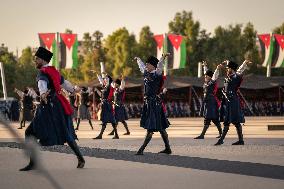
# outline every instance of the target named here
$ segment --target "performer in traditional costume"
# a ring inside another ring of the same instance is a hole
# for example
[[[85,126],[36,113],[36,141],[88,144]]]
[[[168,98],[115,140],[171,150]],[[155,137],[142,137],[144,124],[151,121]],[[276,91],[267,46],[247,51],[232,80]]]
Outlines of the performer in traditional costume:
[[[222,133],[222,130],[219,118],[219,112],[220,102],[217,97],[216,94],[218,89],[217,80],[218,79],[220,66],[217,67],[214,73],[210,70],[208,69],[207,64],[206,62],[203,62],[204,73],[205,77],[205,81],[203,85],[203,90],[204,96],[202,105],[200,113],[200,115],[204,117],[204,126],[202,131],[200,135],[199,136],[194,138],[195,139],[204,139],[204,136],[211,122],[212,121],[216,126],[220,135],[216,138],[220,138]]]
[[[77,126],[78,109],[79,101],[79,98],[77,101],[76,96],[77,96],[76,93],[69,93],[69,101],[73,111],[72,116],[72,120],[74,119],[76,123]],[[77,86],[73,87],[76,88],[77,88]]]
[[[19,95],[20,99],[20,119],[19,117],[20,123],[20,127],[17,129],[23,129],[21,128],[25,127],[25,122],[27,121],[31,121],[33,117],[33,97],[29,92],[29,88],[25,88],[25,90],[23,91],[21,91],[15,88],[15,90],[14,91]]]
[[[169,126],[169,123],[165,115],[162,105],[162,101],[158,96],[162,90],[163,80],[162,72],[164,59],[169,55],[167,54],[163,55],[160,61],[154,56],[150,56],[147,60],[145,65],[140,58],[136,57],[137,62],[139,66],[140,70],[143,74],[144,78],[144,102],[142,111],[142,115],[140,123],[141,127],[147,130],[147,133],[144,142],[138,151],[136,155],[143,155],[144,150],[152,138],[153,132],[160,132],[165,145],[165,149],[159,153],[171,154],[172,153],[169,142],[168,135],[166,130]]]
[[[102,123],[102,127],[100,132],[98,136],[92,139],[102,139],[103,134],[106,128],[107,123],[111,123],[114,131],[114,135],[113,139],[119,139],[118,133],[117,132],[116,121],[114,116],[114,112],[113,112],[111,100],[113,92],[114,89],[111,86],[112,81],[113,81],[111,77],[104,72],[102,72],[102,76],[98,74],[97,75],[99,81],[102,87],[101,91],[99,91],[96,87],[95,90],[99,95],[101,98],[101,112],[100,110],[101,115],[99,116],[101,119]]]
[[[79,101],[79,105],[77,115],[77,126],[75,130],[79,130],[80,120],[82,120],[87,119],[92,130],[93,130],[92,122],[91,119],[91,115],[89,109],[91,103],[89,99],[90,94],[87,88],[88,87],[82,87],[81,92],[79,93],[77,93],[76,98],[80,98],[75,100],[78,101]]]
[[[52,66],[48,66],[48,64],[51,59],[53,55],[52,53],[43,47],[39,47],[35,55],[35,63],[38,70],[39,68],[39,73],[37,77],[37,82],[41,98],[41,102],[36,111],[35,116],[28,128],[26,129],[25,134],[26,139],[33,137],[39,140],[39,143],[43,146],[62,145],[66,142],[68,144],[76,155],[78,159],[78,163],[77,168],[83,168],[85,164],[85,161],[75,140],[77,137],[75,133],[71,117],[72,113],[72,109],[67,99],[62,95],[61,91],[61,87],[70,92],[75,92],[75,90],[71,83],[63,78],[57,70]],[[28,165],[19,171],[28,171],[36,168],[35,160],[31,157]]]
[[[223,102],[224,102],[224,127],[222,135],[218,141],[215,145],[219,145],[223,144],[223,142],[228,131],[231,123],[235,125],[237,131],[238,137],[238,141],[232,144],[233,145],[244,145],[244,143],[242,131],[242,127],[241,123],[245,122],[243,110],[241,106],[240,96],[238,92],[240,86],[243,80],[243,72],[247,69],[249,64],[251,64],[251,62],[247,60],[244,61],[242,65],[241,65],[238,70],[238,64],[232,61],[224,61],[225,65],[226,63],[227,74],[227,78],[226,76],[224,84],[224,88],[222,91],[224,98],[225,98]],[[222,64],[219,66],[222,67]]]
[[[123,135],[130,135],[130,132],[128,126],[126,122],[128,119],[127,113],[124,105],[125,93],[125,82],[123,76],[122,79],[116,79],[115,82],[112,83],[112,87],[114,88],[113,95],[113,101],[114,111],[116,123],[121,122],[124,126],[126,130],[126,133]],[[108,135],[113,135],[114,133],[114,129],[113,131]]]

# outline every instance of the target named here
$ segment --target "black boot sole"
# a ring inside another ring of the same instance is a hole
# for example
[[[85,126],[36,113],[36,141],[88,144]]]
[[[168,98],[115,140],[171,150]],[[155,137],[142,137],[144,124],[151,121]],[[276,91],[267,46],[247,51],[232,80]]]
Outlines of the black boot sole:
[[[225,142],[216,142],[218,143],[214,144],[214,146],[218,146],[223,144]]]
[[[80,168],[84,168],[85,164],[85,161],[79,161],[77,167],[77,168],[82,169]]]
[[[244,142],[241,142],[239,141],[232,144],[233,145],[244,145]]]
[[[102,137],[96,137],[94,138],[91,139],[97,140],[102,139]]]

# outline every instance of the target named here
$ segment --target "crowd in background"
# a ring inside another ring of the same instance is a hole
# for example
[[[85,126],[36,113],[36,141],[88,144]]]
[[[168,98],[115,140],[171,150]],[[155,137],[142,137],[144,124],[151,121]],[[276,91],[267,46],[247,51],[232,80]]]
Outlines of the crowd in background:
[[[246,101],[244,104],[244,110],[245,116],[284,116],[284,102],[280,103],[277,101],[273,101],[275,102],[269,101],[260,100],[258,101]],[[164,107],[167,116],[172,118],[181,117],[199,117],[200,110],[202,105],[202,98],[193,98],[191,104],[187,102],[177,101],[165,102]],[[19,117],[19,111],[21,108],[21,103],[16,99],[5,101],[0,101],[0,110],[8,120],[18,121]],[[125,107],[128,114],[129,118],[140,118],[142,110],[143,104],[135,102],[128,102],[130,103],[125,103]],[[99,105],[93,110],[97,113]],[[92,112],[93,111],[92,106],[90,106]]]

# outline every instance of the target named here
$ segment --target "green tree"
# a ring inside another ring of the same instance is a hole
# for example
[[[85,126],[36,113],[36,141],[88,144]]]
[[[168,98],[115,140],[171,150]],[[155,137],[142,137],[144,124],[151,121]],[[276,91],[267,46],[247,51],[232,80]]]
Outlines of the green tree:
[[[82,43],[83,49],[84,54],[88,54],[86,53],[91,52],[93,51],[93,44],[94,42],[92,41],[92,37],[89,32],[83,34],[83,39]]]
[[[281,25],[273,29],[273,33],[278,34],[282,34],[283,36],[284,32],[284,21]]]
[[[134,35],[133,34],[129,34],[128,30],[124,27],[117,30],[107,37],[106,42],[105,40],[106,56],[106,63],[105,61],[106,70],[108,73],[112,73],[113,77],[118,77],[122,74],[126,76],[133,76],[137,75],[138,72],[137,65],[132,61],[136,53],[137,45],[137,43]]]
[[[253,24],[249,22],[250,23],[247,23],[243,30],[242,39],[241,37],[242,43],[242,48],[240,53],[242,54],[244,59],[248,59],[252,61],[254,63],[251,65],[251,69],[247,72],[249,73],[262,74],[264,74],[265,70],[266,69],[261,68],[260,65],[261,63],[256,40],[257,32],[254,28]]]
[[[16,87],[20,89],[24,87],[36,87],[36,84],[35,79],[38,72],[33,61],[33,56],[31,47],[28,47],[22,50],[22,54],[18,61],[18,63],[16,67],[17,71],[17,75],[16,76],[17,80]]]
[[[137,56],[138,56],[143,60],[145,61],[148,57],[152,55],[152,56],[156,54],[156,42],[155,42],[153,33],[151,31],[149,26],[144,26],[141,30],[139,34],[139,42],[137,48]]]

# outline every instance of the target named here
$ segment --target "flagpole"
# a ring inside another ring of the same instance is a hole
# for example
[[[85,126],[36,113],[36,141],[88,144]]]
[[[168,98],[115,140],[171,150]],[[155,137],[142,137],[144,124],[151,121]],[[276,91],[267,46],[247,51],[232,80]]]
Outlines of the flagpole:
[[[57,45],[56,52],[56,68],[59,70],[60,65],[59,67],[60,63],[59,62],[59,50],[60,46],[59,39],[59,32],[55,33],[57,34],[56,39],[57,37],[56,41]]]
[[[267,66],[267,72],[266,76],[269,77],[271,77],[271,65],[270,62]]]
[[[4,67],[2,62],[0,62],[1,75],[2,85],[3,92],[4,98],[4,100],[7,100],[7,96],[6,83],[5,78]]]
[[[202,63],[200,62],[198,62],[198,78],[202,77]]]

